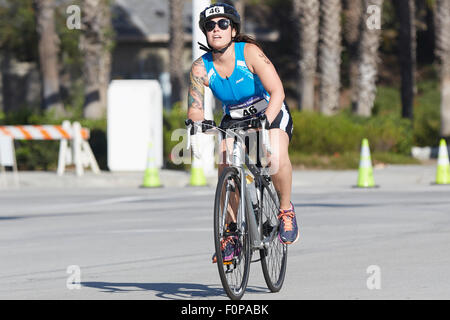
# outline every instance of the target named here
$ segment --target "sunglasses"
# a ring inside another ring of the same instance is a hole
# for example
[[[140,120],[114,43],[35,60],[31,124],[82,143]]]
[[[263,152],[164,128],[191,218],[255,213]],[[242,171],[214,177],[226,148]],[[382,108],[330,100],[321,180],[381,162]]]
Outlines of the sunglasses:
[[[210,20],[205,23],[205,29],[209,32],[210,32],[215,29],[216,24],[218,24],[219,28],[223,30],[227,30],[231,23],[232,22],[228,19],[221,19],[217,22]]]

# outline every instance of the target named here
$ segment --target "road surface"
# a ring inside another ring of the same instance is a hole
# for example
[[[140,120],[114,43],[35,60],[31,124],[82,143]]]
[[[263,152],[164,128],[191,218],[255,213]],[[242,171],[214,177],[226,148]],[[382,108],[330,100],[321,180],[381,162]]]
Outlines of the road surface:
[[[213,251],[212,218],[214,187],[168,187],[155,189],[123,188],[43,188],[3,189],[0,195],[0,299],[227,299],[221,287],[216,265],[210,264]],[[299,242],[289,247],[287,275],[283,289],[277,294],[268,293],[259,263],[253,263],[245,300],[286,299],[450,299],[450,186],[435,186],[428,184],[390,185],[368,190],[335,185],[295,186],[292,199],[298,213],[301,235]]]

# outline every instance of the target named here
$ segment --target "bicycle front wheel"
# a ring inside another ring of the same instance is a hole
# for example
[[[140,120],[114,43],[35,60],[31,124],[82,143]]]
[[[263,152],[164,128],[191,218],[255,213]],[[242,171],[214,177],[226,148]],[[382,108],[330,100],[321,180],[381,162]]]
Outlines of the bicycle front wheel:
[[[279,228],[278,214],[280,205],[279,202],[279,197],[271,181],[268,186],[262,185],[261,188],[261,225],[262,242],[266,243],[265,248],[260,250],[260,254],[263,273],[267,286],[271,292],[278,292],[281,288],[283,284],[286,272],[287,260],[287,245],[283,244],[278,238]]]
[[[232,167],[226,167],[219,178],[215,195],[214,216],[214,229],[215,249],[218,269],[223,288],[230,299],[235,300],[241,299],[244,294],[248,281],[251,257],[250,241],[246,216],[246,212],[241,212],[241,187],[239,173],[237,169]],[[224,245],[231,236],[234,249],[234,253],[227,252],[228,257],[224,258]]]

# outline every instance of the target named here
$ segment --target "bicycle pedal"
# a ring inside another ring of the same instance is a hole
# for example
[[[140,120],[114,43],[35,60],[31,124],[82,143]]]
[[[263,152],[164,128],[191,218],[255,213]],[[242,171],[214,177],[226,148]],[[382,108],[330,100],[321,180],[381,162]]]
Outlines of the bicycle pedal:
[[[233,272],[235,268],[233,268],[229,265],[226,265],[226,268],[225,273],[230,274],[228,273],[233,273]]]
[[[232,265],[233,263],[233,261],[223,261],[223,264],[226,265]]]

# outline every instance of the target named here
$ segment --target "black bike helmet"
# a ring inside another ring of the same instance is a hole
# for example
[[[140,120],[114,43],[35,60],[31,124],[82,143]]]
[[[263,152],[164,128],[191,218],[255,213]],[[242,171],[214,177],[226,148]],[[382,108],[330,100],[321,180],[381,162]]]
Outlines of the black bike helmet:
[[[204,27],[205,22],[213,18],[218,17],[225,17],[231,19],[232,25],[236,30],[239,35],[241,22],[239,13],[237,11],[233,6],[223,3],[217,3],[212,5],[211,5],[204,10],[200,13],[199,26],[203,33],[206,35],[205,25]]]

